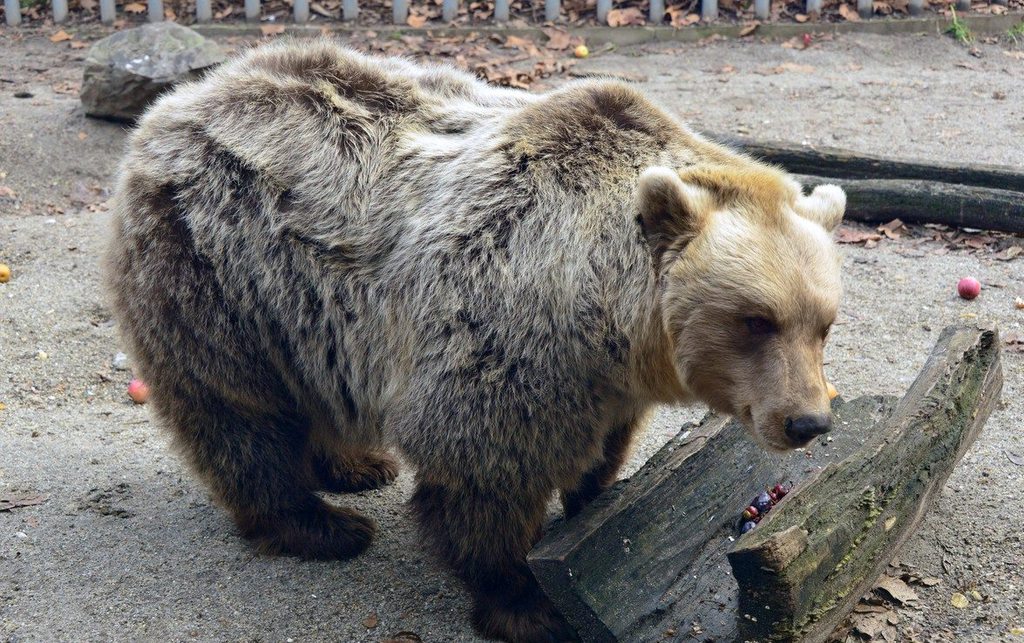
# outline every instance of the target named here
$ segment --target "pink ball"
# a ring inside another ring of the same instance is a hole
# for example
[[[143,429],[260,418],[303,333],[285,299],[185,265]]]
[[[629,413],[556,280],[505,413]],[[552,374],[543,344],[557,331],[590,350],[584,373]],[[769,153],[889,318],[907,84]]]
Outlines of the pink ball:
[[[962,299],[972,300],[980,294],[981,289],[981,285],[979,281],[970,277],[965,277],[960,280],[957,285],[957,292]]]
[[[132,379],[127,388],[127,392],[130,398],[137,404],[143,404],[148,400],[149,394],[149,389],[145,382],[139,379]]]

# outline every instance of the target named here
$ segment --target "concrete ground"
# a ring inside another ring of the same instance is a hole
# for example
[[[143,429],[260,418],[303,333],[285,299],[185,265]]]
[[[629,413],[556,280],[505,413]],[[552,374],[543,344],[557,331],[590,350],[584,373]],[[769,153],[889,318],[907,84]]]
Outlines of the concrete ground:
[[[129,373],[110,366],[120,344],[99,284],[98,262],[109,217],[102,207],[124,142],[124,127],[83,118],[76,95],[84,51],[53,44],[42,34],[0,29],[0,262],[11,265],[14,277],[0,291],[0,493],[33,492],[47,495],[43,504],[0,513],[0,641],[381,641],[411,631],[425,641],[475,640],[467,616],[467,594],[424,548],[404,505],[413,487],[409,470],[392,487],[345,499],[378,520],[381,533],[366,555],[349,562],[310,562],[254,556],[174,453],[144,406],[135,406],[124,396]],[[756,41],[650,45],[596,51],[576,71],[609,71],[639,78],[654,97],[700,129],[780,141],[828,145],[893,156],[1024,166],[1024,61],[1009,42],[978,44],[977,57],[945,37],[849,35],[820,41],[807,50]],[[1006,353],[1004,400],[899,559],[940,584],[918,588],[920,605],[898,611],[900,635],[904,640],[965,641],[1019,640],[1024,622],[1024,565],[1020,506],[1024,487],[1023,356]],[[1020,332],[1024,314],[1013,302],[1024,295],[1024,260],[1002,261],[962,249],[946,252],[939,242],[906,238],[869,248],[845,246],[846,300],[827,353],[829,376],[845,396],[905,391],[944,324],[974,319],[998,324],[1003,333]],[[633,471],[687,420],[703,414],[701,408],[661,411],[629,464]],[[985,286],[980,298],[969,303],[956,298],[955,283],[963,275],[975,275]],[[965,609],[950,605],[954,591],[971,597]]]

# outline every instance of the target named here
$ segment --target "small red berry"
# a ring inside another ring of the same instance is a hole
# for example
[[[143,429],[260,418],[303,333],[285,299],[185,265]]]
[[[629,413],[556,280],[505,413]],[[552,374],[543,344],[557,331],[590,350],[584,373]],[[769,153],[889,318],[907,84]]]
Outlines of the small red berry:
[[[127,388],[127,392],[130,398],[137,404],[144,404],[148,400],[149,394],[149,388],[145,382],[140,379],[132,379]]]
[[[972,300],[980,294],[981,289],[981,285],[979,281],[970,277],[964,277],[957,283],[957,290],[960,297],[967,300]]]
[[[772,491],[778,499],[782,499],[786,495],[788,494],[788,490],[780,484],[777,484],[773,487]]]
[[[757,518],[760,513],[757,508],[753,506],[748,506],[743,512],[742,516],[745,521],[749,521]]]

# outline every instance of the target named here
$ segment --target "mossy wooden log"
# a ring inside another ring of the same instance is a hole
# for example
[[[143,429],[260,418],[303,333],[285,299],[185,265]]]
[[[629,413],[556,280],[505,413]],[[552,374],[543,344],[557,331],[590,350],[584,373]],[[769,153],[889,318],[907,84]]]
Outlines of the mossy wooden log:
[[[1018,168],[997,165],[975,164],[968,166],[947,163],[918,161],[899,161],[874,155],[856,153],[845,150],[827,147],[817,147],[813,148],[775,143],[765,143],[748,139],[709,134],[711,138],[740,149],[755,157],[782,166],[789,172],[847,179],[895,179],[916,180],[1024,192],[1024,171]]]
[[[779,481],[797,485],[754,531],[737,541],[744,547],[772,529],[771,524],[801,527],[811,516],[785,521],[788,506],[805,506],[794,500],[814,489],[805,480],[832,476],[837,464],[898,435],[891,418],[897,400],[890,397],[863,397],[846,403],[839,397],[833,402],[836,430],[801,452],[768,455],[752,442],[738,423],[711,413],[699,425],[685,427],[628,480],[620,482],[572,520],[556,522],[529,556],[530,567],[549,597],[577,629],[584,641],[644,641],[739,640],[750,624],[750,594],[742,600],[727,557],[738,535],[739,513],[756,494]],[[956,449],[939,448],[926,454],[897,448],[894,453],[909,458],[907,468],[926,460],[931,468],[931,490],[943,480],[988,413],[999,382],[998,360],[993,355],[997,343],[988,332],[947,331],[917,383],[902,404],[902,418],[941,411],[951,404],[976,422],[971,432],[963,428]],[[961,377],[963,363],[981,364],[973,356],[987,355],[989,378],[974,399],[946,388],[953,398],[935,401],[941,389],[921,383],[940,379],[942,367],[950,367],[953,379]],[[777,567],[800,559],[806,549],[792,531],[782,547],[760,552]],[[897,469],[891,466],[887,470],[858,469],[867,483]],[[899,534],[908,533],[917,519],[908,514],[898,517]],[[915,515],[926,507],[931,493],[918,495],[919,504],[905,507]],[[891,550],[866,549],[884,565],[891,557]],[[967,350],[964,333],[978,340],[976,348]],[[833,613],[845,612],[847,605],[837,602]],[[850,568],[850,573],[868,570],[864,564]],[[824,624],[833,611],[815,621]],[[808,543],[817,543],[816,537],[809,532]]]
[[[796,483],[832,462],[838,462],[862,445],[874,427],[894,409],[895,398],[865,397],[849,402],[834,400],[837,430],[812,451],[769,455],[753,442],[738,423],[711,413],[698,425],[685,427],[627,481],[620,482],[571,521],[558,521],[529,556],[530,566],[544,589],[586,641],[690,640],[695,627],[706,637],[721,641],[736,640],[737,588],[725,556],[738,534],[739,514],[755,495],[777,482]]]
[[[938,223],[956,227],[963,227],[1019,233],[1024,233],[1024,192],[914,180],[892,179],[874,179],[856,180],[804,175],[795,175],[807,187],[825,183],[837,184],[845,190],[847,195],[847,206],[845,218],[865,222],[883,222],[898,218],[907,223]]]
[[[741,538],[728,556],[739,587],[740,611],[751,617],[739,620],[743,639],[823,641],[880,574],[905,539],[910,536],[964,452],[975,439],[998,400],[1003,383],[997,334],[994,330],[946,329],[921,373],[890,418],[865,446],[837,465],[830,465],[777,505],[754,530]]]

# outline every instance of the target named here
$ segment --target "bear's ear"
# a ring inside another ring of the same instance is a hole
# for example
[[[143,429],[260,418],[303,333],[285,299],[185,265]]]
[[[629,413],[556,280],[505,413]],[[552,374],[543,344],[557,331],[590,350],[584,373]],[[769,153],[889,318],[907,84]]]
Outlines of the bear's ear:
[[[650,247],[656,270],[660,267],[663,254],[670,248],[680,248],[700,231],[707,216],[714,207],[714,195],[703,187],[684,182],[676,171],[665,167],[650,167],[641,174],[639,180],[639,204],[640,222],[646,239]]]
[[[798,214],[821,225],[826,231],[831,232],[839,225],[845,212],[846,202],[845,192],[839,186],[828,184],[816,186],[810,195],[798,197],[795,208]]]

